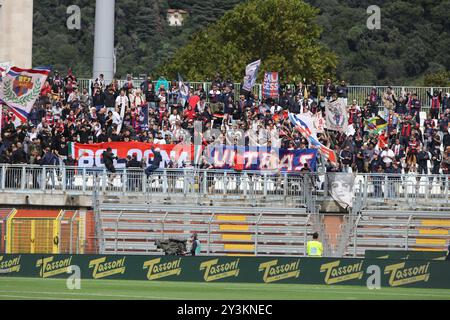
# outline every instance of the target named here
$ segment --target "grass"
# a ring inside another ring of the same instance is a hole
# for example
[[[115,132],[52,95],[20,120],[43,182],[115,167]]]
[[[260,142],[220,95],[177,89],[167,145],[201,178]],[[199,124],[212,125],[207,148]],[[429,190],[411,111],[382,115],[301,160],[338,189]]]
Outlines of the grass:
[[[66,280],[62,279],[21,278],[9,277],[0,277],[0,300],[130,300],[190,300],[194,299],[205,300],[243,300],[247,299],[256,300],[328,300],[332,299],[347,300],[422,300],[426,299],[439,300],[450,300],[450,290],[440,289],[384,288],[377,290],[370,290],[363,287],[345,286],[275,284],[248,284],[226,283],[204,283],[110,280],[81,280],[81,290],[70,290],[66,288]]]

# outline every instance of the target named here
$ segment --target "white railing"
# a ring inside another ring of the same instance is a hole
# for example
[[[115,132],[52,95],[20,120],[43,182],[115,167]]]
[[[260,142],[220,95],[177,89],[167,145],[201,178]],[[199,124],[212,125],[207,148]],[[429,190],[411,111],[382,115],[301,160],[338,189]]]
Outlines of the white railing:
[[[227,199],[241,199],[250,202],[259,199],[274,199],[282,201],[293,200],[298,204],[309,204],[312,213],[316,199],[330,199],[328,174],[308,173],[284,173],[265,171],[205,170],[189,169],[159,169],[147,177],[143,169],[118,169],[115,174],[108,173],[105,168],[91,168],[56,166],[12,165],[2,164],[0,168],[0,190],[31,193],[41,193],[47,191],[65,193],[72,195],[92,195],[92,191],[113,195],[141,195],[151,197],[158,195],[166,197],[189,197],[199,199],[205,197]],[[412,204],[419,202],[450,202],[450,175],[382,174],[357,174],[355,182],[356,203],[362,208],[382,202],[394,201]]]

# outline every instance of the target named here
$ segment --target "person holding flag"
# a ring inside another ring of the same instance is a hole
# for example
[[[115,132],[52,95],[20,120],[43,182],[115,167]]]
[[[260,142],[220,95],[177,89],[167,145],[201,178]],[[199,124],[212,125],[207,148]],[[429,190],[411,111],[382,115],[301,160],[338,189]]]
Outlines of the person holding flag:
[[[289,112],[289,119],[295,130],[296,130],[302,134],[304,138],[308,141],[311,146],[318,149],[319,153],[327,159],[332,163],[336,164],[338,163],[337,158],[335,152],[321,143],[317,137],[315,132],[312,117],[305,114],[297,115]]]
[[[261,60],[257,60],[257,61],[250,63],[246,68],[246,75],[245,75],[242,89],[246,91],[251,92],[254,85],[255,85],[257,77],[257,74],[261,64]]]
[[[189,85],[185,84],[183,81],[183,80],[179,73],[178,76],[178,81],[179,91],[178,100],[181,106],[184,108],[185,105],[187,100],[189,99],[190,91]]]

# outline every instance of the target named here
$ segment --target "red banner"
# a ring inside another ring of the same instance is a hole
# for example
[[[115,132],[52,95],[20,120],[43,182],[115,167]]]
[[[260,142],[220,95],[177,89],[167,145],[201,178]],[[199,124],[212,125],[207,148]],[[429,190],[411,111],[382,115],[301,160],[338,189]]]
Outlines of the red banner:
[[[71,153],[78,162],[78,167],[104,167],[103,163],[102,154],[109,146],[115,155],[119,158],[115,164],[115,168],[124,168],[126,164],[126,160],[127,156],[131,156],[135,153],[137,154],[137,158],[140,162],[144,157],[146,160],[146,166],[150,165],[153,159],[153,153],[151,149],[153,146],[155,149],[159,148],[162,158],[161,168],[165,164],[172,160],[178,164],[177,166],[180,167],[189,160],[192,164],[194,157],[194,145],[184,145],[180,144],[174,145],[154,145],[149,143],[133,142],[107,142],[109,143],[85,144],[76,143],[72,144]]]

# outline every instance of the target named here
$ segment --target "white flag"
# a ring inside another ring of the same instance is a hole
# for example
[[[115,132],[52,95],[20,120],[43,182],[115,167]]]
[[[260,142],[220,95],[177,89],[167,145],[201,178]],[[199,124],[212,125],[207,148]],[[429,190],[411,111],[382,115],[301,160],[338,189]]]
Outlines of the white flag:
[[[40,95],[41,90],[44,85],[48,75],[50,72],[50,68],[46,67],[42,67],[31,69],[22,69],[15,67],[11,67],[10,69],[2,79],[0,86],[0,99],[11,108],[15,110],[25,118],[27,117],[33,106],[36,100]]]
[[[327,129],[330,130],[342,132],[346,132],[348,125],[348,113],[343,99],[338,99],[334,101],[326,104],[326,121]]]
[[[252,89],[256,81],[258,71],[261,64],[261,60],[256,60],[258,61],[253,62],[246,67],[246,74],[244,78],[244,80],[243,89],[250,92]]]

